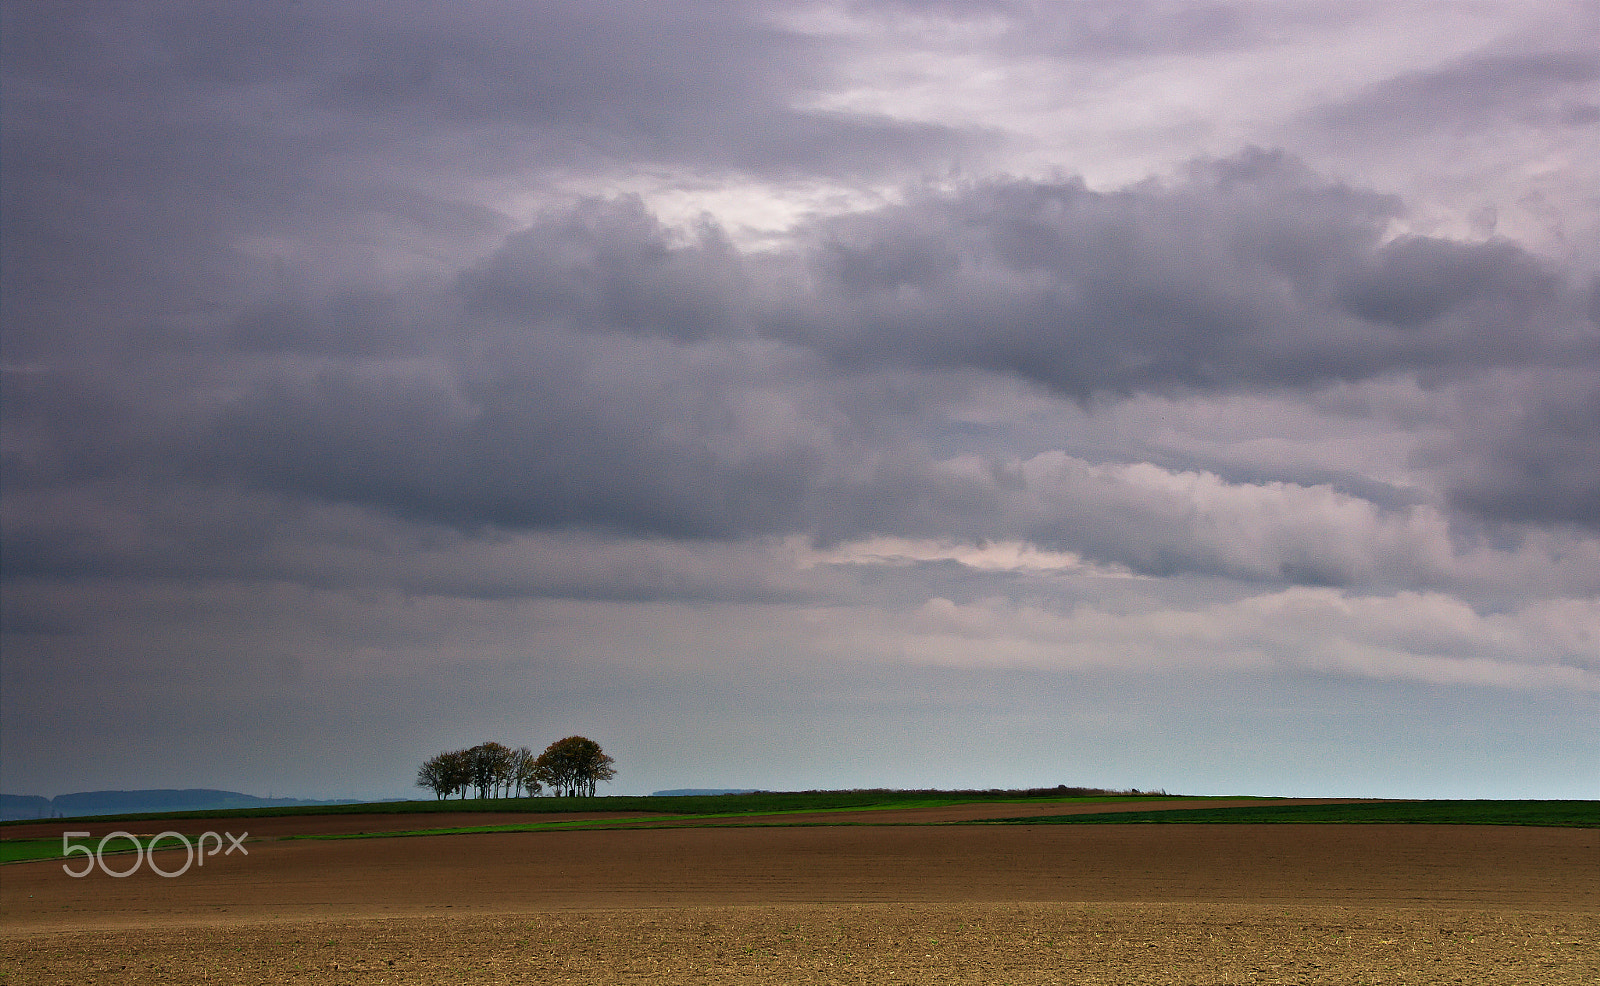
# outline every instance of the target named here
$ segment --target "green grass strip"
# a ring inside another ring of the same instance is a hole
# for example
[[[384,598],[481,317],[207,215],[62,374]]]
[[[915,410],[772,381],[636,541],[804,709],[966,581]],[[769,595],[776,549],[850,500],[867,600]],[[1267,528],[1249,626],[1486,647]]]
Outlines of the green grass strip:
[[[58,837],[49,839],[0,840],[0,864],[65,858],[62,839]],[[104,855],[114,855],[147,850],[153,837],[146,835],[136,835],[131,839],[120,835],[115,839],[105,843]],[[101,836],[72,838],[69,844],[75,846],[83,846],[94,852],[101,845]],[[157,851],[181,849],[184,844],[170,837],[158,844]],[[84,858],[82,853],[76,853],[71,857],[75,860]],[[190,836],[190,843],[194,843],[194,837]],[[138,847],[133,844],[136,839]]]
[[[44,859],[59,858],[62,853],[62,844],[60,838],[54,839],[37,839],[0,841],[0,864]]]

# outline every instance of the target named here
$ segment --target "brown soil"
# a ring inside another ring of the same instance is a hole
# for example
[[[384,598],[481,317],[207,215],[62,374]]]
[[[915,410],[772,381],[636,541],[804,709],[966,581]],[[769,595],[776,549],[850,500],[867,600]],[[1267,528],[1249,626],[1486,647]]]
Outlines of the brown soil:
[[[0,983],[193,982],[254,983],[702,982],[1241,983],[1594,983],[1600,975],[1600,831],[1478,826],[941,826],[850,826],[566,831],[358,840],[257,842],[168,880],[143,869],[128,878],[68,877],[58,861],[10,865],[0,870]],[[180,850],[163,854],[164,868],[182,866]]]
[[[1591,986],[1600,976],[1595,942],[1600,926],[1593,914],[1392,908],[1231,905],[1020,903],[1016,904],[871,904],[532,912],[520,915],[210,926],[116,934],[65,933],[45,939],[0,939],[0,965],[9,983],[72,984],[130,983],[307,984],[820,984],[1186,984],[1472,984],[1478,986]]]

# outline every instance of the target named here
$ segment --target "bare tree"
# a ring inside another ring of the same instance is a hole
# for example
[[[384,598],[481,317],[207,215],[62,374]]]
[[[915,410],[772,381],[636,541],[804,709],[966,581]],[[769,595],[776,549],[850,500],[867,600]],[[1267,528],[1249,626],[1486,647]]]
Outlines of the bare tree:
[[[472,782],[472,757],[470,751],[464,749],[449,752],[443,755],[446,759],[447,768],[451,791],[459,791],[464,800]]]
[[[442,753],[423,763],[418,772],[416,785],[432,790],[438,800],[443,798],[456,789],[447,762],[448,754]]]
[[[468,751],[471,765],[471,778],[479,799],[495,796],[503,785],[508,785],[511,778],[511,750],[502,744],[492,741],[479,744]]]
[[[512,752],[512,767],[515,787],[518,792],[525,791],[529,797],[540,792],[542,786],[539,780],[537,770],[537,758],[529,747],[523,746]]]
[[[417,785],[433,790],[437,798],[444,798],[458,791],[465,794],[473,779],[471,750],[445,751],[429,759],[418,770]]]

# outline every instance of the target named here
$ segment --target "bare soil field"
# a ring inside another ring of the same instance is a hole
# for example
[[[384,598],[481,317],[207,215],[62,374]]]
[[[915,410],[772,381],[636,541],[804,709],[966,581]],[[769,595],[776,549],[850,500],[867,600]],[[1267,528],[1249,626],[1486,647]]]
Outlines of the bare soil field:
[[[1600,830],[1529,827],[1358,825],[877,826],[725,827],[556,831],[323,841],[263,841],[167,880],[143,868],[127,878],[68,877],[57,860],[0,868],[0,983],[912,983],[1595,983],[1600,974]],[[239,831],[270,819],[206,820],[205,829]],[[167,850],[163,867],[181,867],[183,850]]]

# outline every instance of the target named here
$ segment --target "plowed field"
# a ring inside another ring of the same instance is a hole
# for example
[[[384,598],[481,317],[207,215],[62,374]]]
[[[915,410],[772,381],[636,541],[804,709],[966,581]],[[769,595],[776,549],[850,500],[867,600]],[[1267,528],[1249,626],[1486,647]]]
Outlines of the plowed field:
[[[125,878],[67,876],[60,861],[14,864],[0,869],[0,983],[929,983],[1600,983],[1600,830],[1521,827],[1361,825],[1202,825],[1014,826],[885,824],[908,816],[871,811],[871,825],[552,831],[328,841],[282,839],[298,826],[272,818],[272,837],[166,880],[145,867]],[[258,819],[210,819],[194,829],[269,834]],[[337,823],[304,819],[299,830],[360,822],[365,831],[387,830],[381,816],[341,816]],[[185,861],[182,849],[162,852],[162,868],[176,871]],[[106,857],[118,869],[135,858]]]

